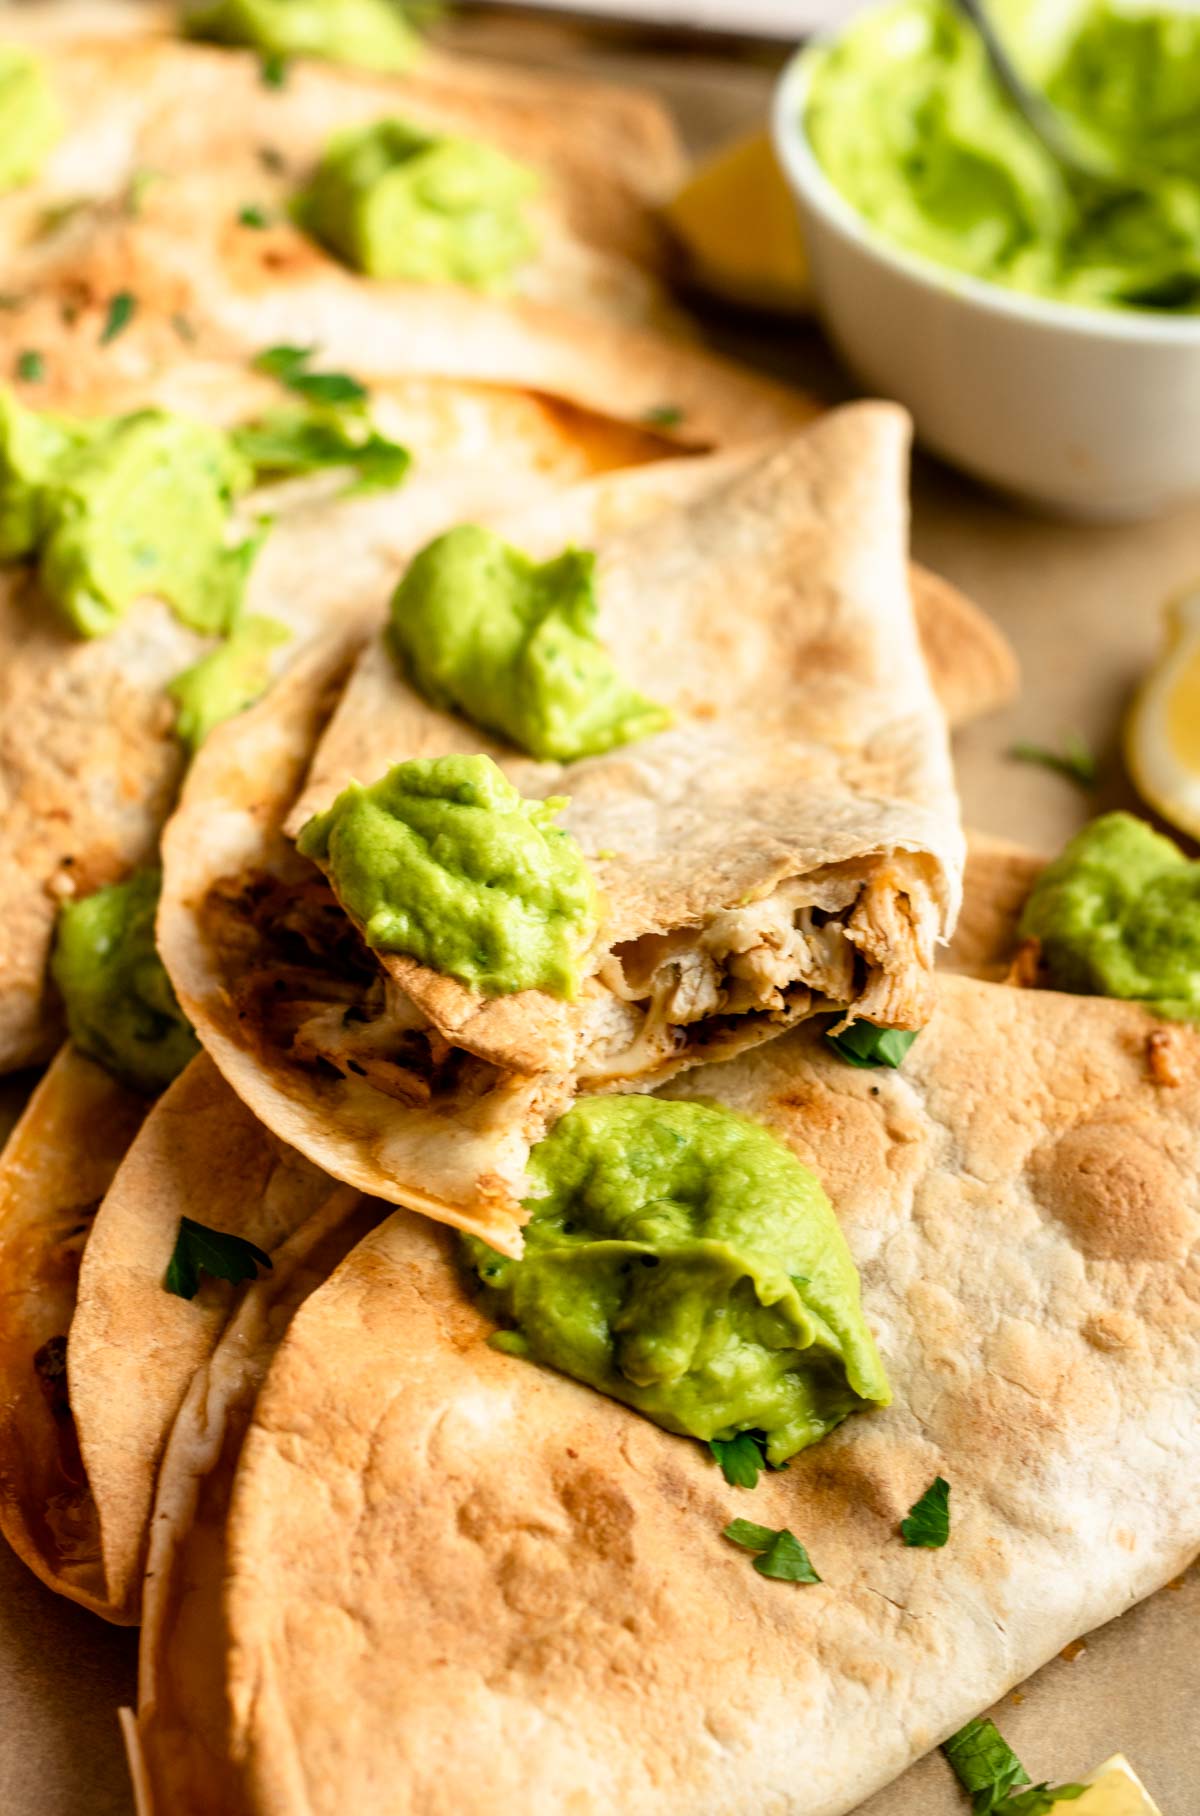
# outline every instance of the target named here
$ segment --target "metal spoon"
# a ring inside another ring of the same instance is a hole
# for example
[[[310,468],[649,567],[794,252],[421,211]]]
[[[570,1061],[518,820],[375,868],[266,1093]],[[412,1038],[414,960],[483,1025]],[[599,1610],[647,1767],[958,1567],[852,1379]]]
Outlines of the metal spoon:
[[[1086,184],[1114,196],[1138,193],[1138,185],[1128,172],[1122,172],[1092,143],[1082,150],[1079,136],[1050,103],[1019,74],[993,23],[982,0],[953,0],[958,12],[976,32],[996,79],[1050,156],[1076,184]]]

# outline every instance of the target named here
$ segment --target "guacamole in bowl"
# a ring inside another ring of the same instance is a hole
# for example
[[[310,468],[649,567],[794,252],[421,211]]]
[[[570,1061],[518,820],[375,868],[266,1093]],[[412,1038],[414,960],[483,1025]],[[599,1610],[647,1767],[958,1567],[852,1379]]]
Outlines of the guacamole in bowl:
[[[1085,155],[1120,175],[1120,189],[1072,176],[1047,152],[993,76],[981,40],[948,0],[896,0],[866,14],[815,54],[805,109],[804,130],[826,177],[872,228],[900,248],[972,277],[1050,299],[1086,306],[1197,313],[1200,302],[1200,13],[1090,0],[1054,8],[1028,0],[989,0],[993,19],[1020,72],[1057,110]]]

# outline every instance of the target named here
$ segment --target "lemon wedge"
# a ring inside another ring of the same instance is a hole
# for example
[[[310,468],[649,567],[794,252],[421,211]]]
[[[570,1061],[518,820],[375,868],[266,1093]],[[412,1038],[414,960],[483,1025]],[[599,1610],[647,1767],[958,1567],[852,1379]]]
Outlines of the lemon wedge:
[[[1074,1816],[1163,1816],[1161,1812],[1123,1755],[1117,1754],[1092,1773],[1086,1781],[1090,1787],[1083,1796],[1070,1802],[1056,1802],[1052,1807],[1055,1812],[1072,1812]]]
[[[684,254],[689,273],[697,283],[716,294],[742,304],[791,313],[803,311],[809,306],[808,267],[794,202],[766,133],[757,133],[721,150],[697,167],[689,181],[663,212]]]
[[[1126,759],[1132,779],[1143,798],[1176,828],[1200,838],[1200,590],[1177,601],[1167,608],[1167,644],[1163,655],[1142,684],[1129,715],[1125,736]]]

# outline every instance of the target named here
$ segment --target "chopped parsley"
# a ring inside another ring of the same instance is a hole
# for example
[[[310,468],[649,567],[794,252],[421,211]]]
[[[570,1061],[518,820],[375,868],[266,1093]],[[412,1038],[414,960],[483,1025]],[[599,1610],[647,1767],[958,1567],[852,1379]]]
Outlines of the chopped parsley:
[[[915,1548],[942,1548],[950,1536],[949,1483],[939,1475],[909,1510],[909,1514],[901,1523],[900,1529],[905,1545]]]
[[[730,1523],[722,1532],[725,1538],[745,1549],[757,1553],[753,1561],[754,1569],[764,1576],[776,1580],[805,1584],[815,1584],[823,1581],[814,1569],[805,1548],[788,1529],[772,1529],[739,1518]]]
[[[661,404],[650,408],[644,414],[642,420],[647,426],[667,428],[678,427],[683,420],[684,412],[680,406],[672,404]]]
[[[260,474],[280,477],[328,468],[351,468],[355,474],[353,492],[389,489],[402,483],[412,463],[408,449],[377,431],[360,404],[339,409],[297,406],[268,411],[258,420],[233,430],[234,445]]]
[[[981,1717],[970,1722],[944,1743],[943,1750],[965,1791],[971,1795],[973,1816],[1044,1816],[1059,1801],[1074,1801],[1083,1795],[1087,1787],[1074,1783],[1052,1788],[1046,1781],[1034,1786],[1024,1768],[991,1721]]]
[[[17,378],[26,383],[41,383],[45,376],[45,363],[43,353],[30,349],[21,352],[16,363]]]
[[[709,1449],[720,1466],[726,1482],[731,1485],[751,1489],[756,1486],[760,1474],[767,1466],[764,1454],[762,1436],[746,1430],[729,1440],[714,1439],[709,1441]]]
[[[260,1267],[270,1270],[274,1264],[266,1253],[244,1238],[212,1229],[186,1217],[181,1217],[177,1239],[164,1279],[166,1291],[191,1301],[199,1289],[201,1273],[236,1284],[255,1278]]]
[[[266,52],[260,60],[260,79],[263,86],[274,89],[280,89],[285,86],[288,74],[288,58],[279,52]]]
[[[127,328],[136,311],[136,299],[130,291],[120,291],[113,296],[109,304],[104,325],[100,335],[100,345],[106,345],[110,343]]]
[[[1099,774],[1097,761],[1084,740],[1077,734],[1071,734],[1065,741],[1063,750],[1058,752],[1031,742],[1021,741],[1010,747],[1009,756],[1016,761],[1038,765],[1063,776],[1082,789],[1090,791],[1096,786]]]
[[[239,209],[237,218],[240,225],[257,230],[267,229],[271,223],[270,216],[262,207],[256,204],[245,204]]]
[[[181,312],[172,313],[170,320],[172,328],[180,339],[189,343],[195,341],[197,337],[197,331],[186,315]]]
[[[147,193],[154,184],[162,179],[164,173],[149,167],[135,170],[130,180],[126,194],[126,210],[129,215],[135,217],[140,216]]]
[[[828,1033],[826,1038],[841,1059],[857,1067],[869,1068],[885,1066],[898,1069],[917,1037],[917,1031],[882,1028],[872,1023],[859,1020],[838,1034]]]
[[[315,352],[315,347],[279,345],[264,350],[253,358],[254,369],[276,379],[281,385],[313,402],[331,405],[342,405],[366,402],[367,389],[357,380],[348,374],[335,372],[323,373],[313,372],[308,368]]]

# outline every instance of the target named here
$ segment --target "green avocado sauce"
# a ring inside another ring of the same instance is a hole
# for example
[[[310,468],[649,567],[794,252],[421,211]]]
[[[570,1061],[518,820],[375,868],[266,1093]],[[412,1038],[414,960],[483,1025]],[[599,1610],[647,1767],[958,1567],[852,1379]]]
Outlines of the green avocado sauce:
[[[523,208],[538,187],[537,175],[492,146],[466,138],[437,134],[394,118],[337,134],[322,159],[309,187],[297,201],[297,216],[312,235],[349,266],[375,278],[502,289],[537,248]]]
[[[216,725],[246,709],[258,699],[270,683],[272,653],[292,636],[287,627],[266,616],[250,614],[240,618],[224,641],[172,681],[166,691],[178,708],[175,733],[193,756]]]
[[[201,0],[186,10],[183,23],[188,36],[234,46],[248,46],[274,56],[308,56],[385,72],[403,72],[411,66],[420,44],[396,0]]]
[[[594,555],[572,548],[540,566],[488,529],[466,524],[443,534],[417,555],[393,595],[390,613],[391,646],[417,688],[436,704],[459,712],[540,760],[570,761],[603,752],[659,730],[671,722],[669,712],[625,684],[598,635]]]
[[[767,1460],[775,1466],[829,1434],[849,1413],[891,1400],[884,1369],[862,1314],[858,1274],[830,1203],[817,1178],[769,1131],[718,1106],[635,1095],[579,1100],[532,1153],[524,1257],[504,1258],[475,1238],[463,1239],[495,1311],[521,1333],[527,1353],[632,1406],[668,1429],[707,1441],[761,1431]]]
[[[862,16],[815,57],[805,123],[811,144],[828,177],[860,214],[891,242],[948,268],[1037,295],[1082,305],[1193,311],[1200,302],[1200,13],[1090,0],[1055,8],[1030,0],[988,0],[993,20],[1022,73],[1063,114],[1080,144],[1128,178],[1129,192],[1120,197],[1070,178],[1046,152],[992,76],[981,44],[948,0],[899,0]]]
[[[154,928],[161,883],[160,871],[148,868],[127,881],[109,886],[60,909],[50,971],[64,1002],[70,1037],[78,1049],[127,1085],[149,1096],[161,1092],[199,1051],[198,1043],[180,1007],[155,946]]]
[[[75,422],[26,410],[8,394],[0,391],[0,560],[30,559],[36,563],[41,586],[77,632],[90,637],[110,632],[135,600],[154,595],[166,601],[184,623],[201,632],[219,634],[236,618],[259,537],[229,548],[226,541],[233,499],[250,485],[253,474],[221,430],[152,408],[126,416]]]
[[[1036,882],[1020,918],[1020,936],[1040,940],[1042,961],[1054,986],[1065,991],[1138,1000],[1165,1017],[1200,1021],[1200,863],[1189,861],[1175,843],[1129,813],[1113,812],[1094,821],[1075,836]]]
[[[369,788],[352,782],[325,812],[309,820],[299,835],[299,850],[325,867],[344,908],[362,928],[369,946],[408,956],[489,996],[536,988],[569,999],[578,992],[581,962],[595,934],[597,911],[595,887],[575,839],[553,822],[565,799],[525,800],[486,755],[450,755],[400,763]]]
[[[34,180],[39,174],[46,157],[64,130],[61,112],[40,63],[22,48],[0,43],[0,193]]]

